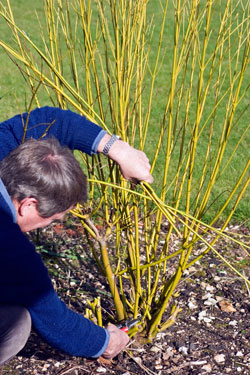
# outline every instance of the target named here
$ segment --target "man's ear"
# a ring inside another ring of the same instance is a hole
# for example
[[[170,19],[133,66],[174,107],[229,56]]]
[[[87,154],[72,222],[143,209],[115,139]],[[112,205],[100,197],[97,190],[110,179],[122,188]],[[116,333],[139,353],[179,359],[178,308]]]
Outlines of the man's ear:
[[[25,198],[19,202],[18,203],[17,212],[18,210],[18,215],[20,215],[22,217],[28,215],[32,212],[37,211],[37,200],[33,197],[29,197]]]

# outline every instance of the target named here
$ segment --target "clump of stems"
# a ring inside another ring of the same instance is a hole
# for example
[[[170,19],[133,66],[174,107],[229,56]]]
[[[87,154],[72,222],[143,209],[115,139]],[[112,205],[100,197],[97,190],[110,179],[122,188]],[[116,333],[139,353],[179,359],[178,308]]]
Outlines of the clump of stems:
[[[149,153],[156,182],[153,188],[145,183],[135,186],[124,180],[114,164],[98,156],[91,159],[81,154],[89,179],[89,198],[90,214],[84,213],[80,205],[73,211],[84,227],[94,258],[107,279],[114,300],[118,321],[130,316],[142,316],[141,324],[133,330],[132,334],[139,330],[151,338],[174,323],[179,310],[176,291],[185,271],[211,250],[248,283],[247,279],[214,248],[216,243],[222,236],[241,245],[247,253],[248,246],[229,235],[225,231],[249,184],[250,156],[241,170],[235,172],[234,182],[226,189],[219,204],[220,193],[216,192],[218,181],[228,172],[249,130],[249,123],[242,121],[246,109],[242,104],[249,88],[250,32],[249,27],[250,5],[230,0],[224,2],[197,0],[154,2],[161,13],[156,45],[151,43],[154,31],[153,22],[148,16],[149,2],[145,0],[134,1],[120,0],[75,0],[71,2],[60,0],[44,0],[46,27],[41,26],[41,46],[33,42],[33,36],[20,29],[14,18],[9,0],[1,5],[0,16],[8,23],[16,41],[16,45],[9,45],[2,39],[0,43],[26,74],[28,84],[32,94],[32,103],[38,105],[46,98],[62,108],[72,108],[103,127],[109,132],[118,134],[127,142]],[[101,325],[100,301],[96,299],[92,306]],[[162,109],[158,119],[154,118],[158,104]],[[215,28],[212,17],[219,17],[220,21]],[[236,136],[237,140],[232,147],[231,138]],[[97,222],[101,222],[102,230],[98,230]]]

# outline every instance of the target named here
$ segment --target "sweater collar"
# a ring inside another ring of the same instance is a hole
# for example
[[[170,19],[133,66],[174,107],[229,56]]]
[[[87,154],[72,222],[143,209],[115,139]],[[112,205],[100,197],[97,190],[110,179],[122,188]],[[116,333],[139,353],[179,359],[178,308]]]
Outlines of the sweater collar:
[[[7,191],[5,186],[4,186],[3,182],[0,177],[0,193],[2,196],[9,209],[11,212],[14,224],[15,223],[17,223],[17,216],[15,207]]]

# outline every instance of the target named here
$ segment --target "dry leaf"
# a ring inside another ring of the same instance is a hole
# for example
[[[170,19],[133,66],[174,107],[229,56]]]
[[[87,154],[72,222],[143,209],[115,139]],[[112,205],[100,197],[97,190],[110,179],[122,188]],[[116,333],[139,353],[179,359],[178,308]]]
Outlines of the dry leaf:
[[[100,356],[97,361],[102,365],[107,365],[107,366],[112,364],[112,360],[106,359],[101,356]]]
[[[218,303],[222,311],[230,313],[235,312],[236,312],[236,309],[235,309],[230,301],[224,299],[218,302]]]

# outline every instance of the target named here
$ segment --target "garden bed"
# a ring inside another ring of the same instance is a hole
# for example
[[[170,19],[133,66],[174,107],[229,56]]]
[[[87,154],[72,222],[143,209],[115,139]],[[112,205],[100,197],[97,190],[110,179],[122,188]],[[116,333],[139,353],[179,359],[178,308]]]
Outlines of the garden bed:
[[[142,344],[139,338],[132,339],[127,350],[111,361],[83,359],[69,356],[52,348],[33,332],[25,348],[12,360],[2,368],[2,375],[16,375],[21,374],[32,375],[39,374],[60,375],[101,374],[129,375],[156,374],[194,375],[209,374],[215,375],[238,374],[250,375],[250,292],[245,282],[231,272],[211,251],[202,261],[189,269],[178,288],[179,294],[179,306],[182,310],[178,315],[176,322],[167,331],[158,334],[152,343]],[[41,253],[50,271],[57,292],[69,306],[79,312],[84,312],[87,305],[87,300],[99,295],[101,299],[104,316],[106,311],[112,312],[112,301],[104,281],[88,251],[87,245],[82,243],[82,228],[72,219],[64,225],[56,224],[47,229],[40,232],[38,249]],[[215,246],[226,258],[236,266],[248,277],[250,273],[249,260],[245,251],[239,247],[221,239]],[[250,242],[250,230],[244,227],[231,226],[229,230],[241,236],[241,240]],[[81,253],[81,258],[75,255]]]

